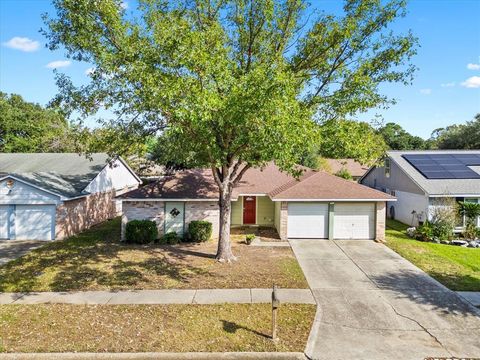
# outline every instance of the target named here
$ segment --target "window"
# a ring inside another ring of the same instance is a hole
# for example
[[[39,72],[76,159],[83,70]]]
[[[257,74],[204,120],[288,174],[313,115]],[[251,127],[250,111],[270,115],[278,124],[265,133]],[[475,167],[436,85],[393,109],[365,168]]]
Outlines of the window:
[[[384,162],[385,175],[388,179],[390,177],[391,167],[391,162],[389,158],[386,158]]]

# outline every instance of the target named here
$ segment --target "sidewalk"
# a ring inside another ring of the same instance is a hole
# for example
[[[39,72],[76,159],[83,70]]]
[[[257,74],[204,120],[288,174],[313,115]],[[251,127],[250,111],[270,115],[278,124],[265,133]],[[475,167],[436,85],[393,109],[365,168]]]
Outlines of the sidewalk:
[[[193,304],[248,303],[271,303],[272,289],[200,289],[198,290],[153,290],[117,291],[53,292],[11,293],[0,293],[0,305],[11,304],[43,304],[47,303],[103,305],[110,304],[114,305],[121,304]],[[310,289],[278,289],[277,292],[280,302],[296,304],[316,304]]]

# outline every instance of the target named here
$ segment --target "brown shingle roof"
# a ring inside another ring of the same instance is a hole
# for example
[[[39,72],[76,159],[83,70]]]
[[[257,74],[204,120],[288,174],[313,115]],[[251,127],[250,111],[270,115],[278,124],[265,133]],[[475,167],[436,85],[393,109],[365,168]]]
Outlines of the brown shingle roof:
[[[287,189],[276,190],[269,194],[272,199],[277,200],[286,200],[290,199],[301,200],[312,200],[316,199],[329,200],[392,200],[396,198],[387,194],[324,172],[323,170],[312,174],[306,177],[301,181],[286,188]]]
[[[234,199],[241,195],[266,194],[273,199],[329,199],[351,199],[388,200],[394,198],[386,194],[359,184],[354,183],[324,172],[319,172],[303,167],[304,173],[298,180],[286,173],[280,171],[276,165],[270,163],[263,168],[251,168],[246,172],[233,192]],[[133,199],[156,198],[163,199],[178,199],[217,200],[219,195],[217,186],[210,169],[193,169],[179,172],[162,178],[155,182],[124,194],[120,198]]]

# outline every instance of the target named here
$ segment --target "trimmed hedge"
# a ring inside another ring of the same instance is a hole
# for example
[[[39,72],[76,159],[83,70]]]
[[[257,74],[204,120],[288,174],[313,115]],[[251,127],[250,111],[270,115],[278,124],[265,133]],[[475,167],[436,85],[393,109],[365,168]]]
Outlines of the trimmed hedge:
[[[160,239],[159,243],[162,244],[167,245],[165,244],[172,245],[177,244],[179,243],[181,239],[180,238],[176,232],[168,232]]]
[[[188,237],[189,241],[196,242],[206,242],[211,238],[212,234],[212,223],[205,221],[191,221],[188,228]]]
[[[158,235],[158,231],[156,223],[154,221],[146,220],[131,220],[126,225],[125,239],[127,243],[145,244],[153,242],[157,239]]]

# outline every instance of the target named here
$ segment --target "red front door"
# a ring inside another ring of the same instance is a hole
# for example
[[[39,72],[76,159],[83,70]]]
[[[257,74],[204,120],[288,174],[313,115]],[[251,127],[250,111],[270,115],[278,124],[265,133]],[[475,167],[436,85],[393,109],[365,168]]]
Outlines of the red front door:
[[[256,222],[256,197],[252,196],[246,196],[244,197],[243,208],[243,223],[246,224],[255,224]]]

